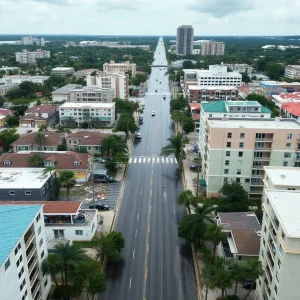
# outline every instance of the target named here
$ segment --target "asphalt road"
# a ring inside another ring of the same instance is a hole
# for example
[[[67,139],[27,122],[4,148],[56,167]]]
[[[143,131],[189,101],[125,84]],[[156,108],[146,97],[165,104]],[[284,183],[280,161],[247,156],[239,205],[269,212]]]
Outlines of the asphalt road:
[[[134,145],[131,158],[139,158],[139,163],[129,164],[122,200],[117,219],[115,230],[123,232],[126,245],[121,254],[122,258],[121,262],[107,264],[105,272],[107,285],[107,291],[101,295],[99,299],[112,300],[170,300],[192,300],[196,299],[195,277],[190,246],[177,237],[177,227],[179,219],[184,215],[184,209],[176,204],[177,195],[183,190],[181,177],[177,171],[178,166],[174,163],[163,162],[159,156],[161,148],[167,144],[167,140],[173,133],[173,128],[169,112],[170,93],[168,79],[165,75],[166,69],[153,68],[149,82],[148,90],[145,96],[144,124],[139,127],[143,137],[141,141]],[[166,64],[164,45],[160,41],[154,56],[154,64]],[[151,117],[151,111],[155,111],[157,116]],[[167,100],[162,100],[165,93]]]

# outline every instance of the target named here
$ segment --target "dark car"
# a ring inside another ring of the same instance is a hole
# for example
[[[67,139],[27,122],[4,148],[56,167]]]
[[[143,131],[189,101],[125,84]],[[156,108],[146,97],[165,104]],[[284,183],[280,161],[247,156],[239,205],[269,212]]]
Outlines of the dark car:
[[[199,170],[200,172],[202,167],[200,165],[194,164],[190,166],[190,170],[194,171],[198,171]]]
[[[104,210],[108,210],[110,209],[108,205],[100,204],[93,204],[89,205],[90,210],[91,209]]]
[[[142,121],[143,119],[142,115],[140,118],[139,116],[139,120]]]
[[[256,289],[256,281],[252,279],[246,279],[242,284],[243,288],[248,290],[252,289],[252,290]]]

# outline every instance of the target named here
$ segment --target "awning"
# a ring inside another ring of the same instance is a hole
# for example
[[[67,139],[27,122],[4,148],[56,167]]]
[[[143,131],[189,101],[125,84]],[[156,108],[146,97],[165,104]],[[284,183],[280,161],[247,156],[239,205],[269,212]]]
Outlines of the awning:
[[[206,180],[204,179],[199,179],[199,183],[201,187],[206,187],[207,185],[206,184]]]

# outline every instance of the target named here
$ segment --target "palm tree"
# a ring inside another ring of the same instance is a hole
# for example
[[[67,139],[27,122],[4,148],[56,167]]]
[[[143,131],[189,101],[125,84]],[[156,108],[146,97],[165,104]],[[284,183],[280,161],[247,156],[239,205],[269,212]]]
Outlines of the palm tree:
[[[45,134],[41,132],[37,132],[35,137],[35,141],[36,141],[38,145],[39,143],[39,147],[42,147],[42,145],[46,139],[46,138]]]
[[[74,172],[66,170],[65,170],[60,173],[59,179],[62,187],[66,188],[67,194],[67,202],[69,199],[70,189],[74,187],[76,183],[75,174]]]
[[[128,150],[128,148],[127,141],[118,135],[114,134],[107,136],[102,141],[100,145],[101,149],[101,154],[107,157],[113,157],[115,154],[120,153],[127,154]]]
[[[197,206],[193,208],[195,209],[195,214],[186,215],[180,220],[178,228],[178,236],[185,239],[189,242],[195,243],[197,247],[201,246],[201,241],[205,240],[204,239],[206,225],[205,222],[206,221],[212,222],[209,214],[216,209],[212,206],[201,207]]]
[[[225,234],[222,230],[222,227],[217,225],[218,224],[208,224],[206,227],[205,236],[205,240],[210,241],[213,245],[213,260],[214,260],[216,255],[216,251],[218,244],[226,239],[226,235]]]
[[[52,175],[56,172],[56,167],[54,166],[49,166],[45,167],[45,168],[43,172],[43,174],[47,174],[50,173],[51,183],[51,187],[52,197],[54,201],[56,197],[55,198],[55,193],[54,184],[53,186],[54,179]]]
[[[34,167],[38,167],[43,163],[43,159],[39,153],[34,153],[28,157],[28,163]]]
[[[177,202],[180,205],[184,205],[188,210],[189,214],[191,213],[190,209],[190,205],[195,205],[196,203],[196,199],[191,190],[186,190],[182,192],[178,195]]]
[[[49,254],[47,258],[42,261],[42,266],[41,264],[42,272],[47,274],[50,275],[52,280],[58,288],[58,284],[56,276],[61,270],[61,266],[59,262],[58,256],[55,254]]]
[[[243,282],[245,279],[246,278],[244,272],[244,265],[241,263],[234,263],[230,265],[230,269],[233,279],[235,283],[235,295],[237,294],[237,290],[238,284]]]
[[[48,128],[46,124],[41,124],[39,127],[39,132],[46,131],[47,131],[47,127]]]
[[[169,144],[165,146],[161,149],[161,154],[159,155],[163,156],[168,157],[166,156],[174,155],[179,164],[179,166],[180,170],[182,166],[182,159],[186,158],[185,157],[185,153],[183,150],[183,137],[182,133],[178,133],[176,136],[172,136],[172,137],[168,139],[169,143]]]
[[[69,273],[77,264],[83,260],[85,256],[83,250],[79,247],[76,245],[70,245],[70,243],[60,243],[56,245],[55,246],[55,254],[57,258],[57,262],[61,269],[62,282],[65,287],[67,287],[69,282]]]

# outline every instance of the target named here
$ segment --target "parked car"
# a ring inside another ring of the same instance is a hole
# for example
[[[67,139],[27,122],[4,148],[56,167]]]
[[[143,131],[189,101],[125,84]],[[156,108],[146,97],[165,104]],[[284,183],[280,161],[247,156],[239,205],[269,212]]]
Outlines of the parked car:
[[[95,157],[94,162],[101,163],[105,163],[105,159],[101,158],[96,158]]]
[[[31,133],[33,131],[31,130],[27,130],[26,133]]]
[[[89,205],[90,210],[91,209],[104,210],[108,210],[110,209],[108,205],[100,204],[93,204]]]
[[[199,171],[197,170],[201,171],[202,167],[200,165],[194,164],[190,166],[190,170],[195,171]]]
[[[93,174],[91,174],[91,180],[94,180],[95,183],[100,182],[107,183],[114,182],[115,180],[114,178],[109,175],[107,170],[98,169],[93,171]]]
[[[157,90],[154,91],[157,92]]]
[[[141,133],[137,133],[136,136],[137,139],[142,139],[142,134]]]
[[[256,281],[252,279],[246,279],[242,284],[243,288],[248,290],[252,289],[252,290],[256,288]]]
[[[155,116],[156,115],[154,110],[153,112],[152,110],[151,116]]]

